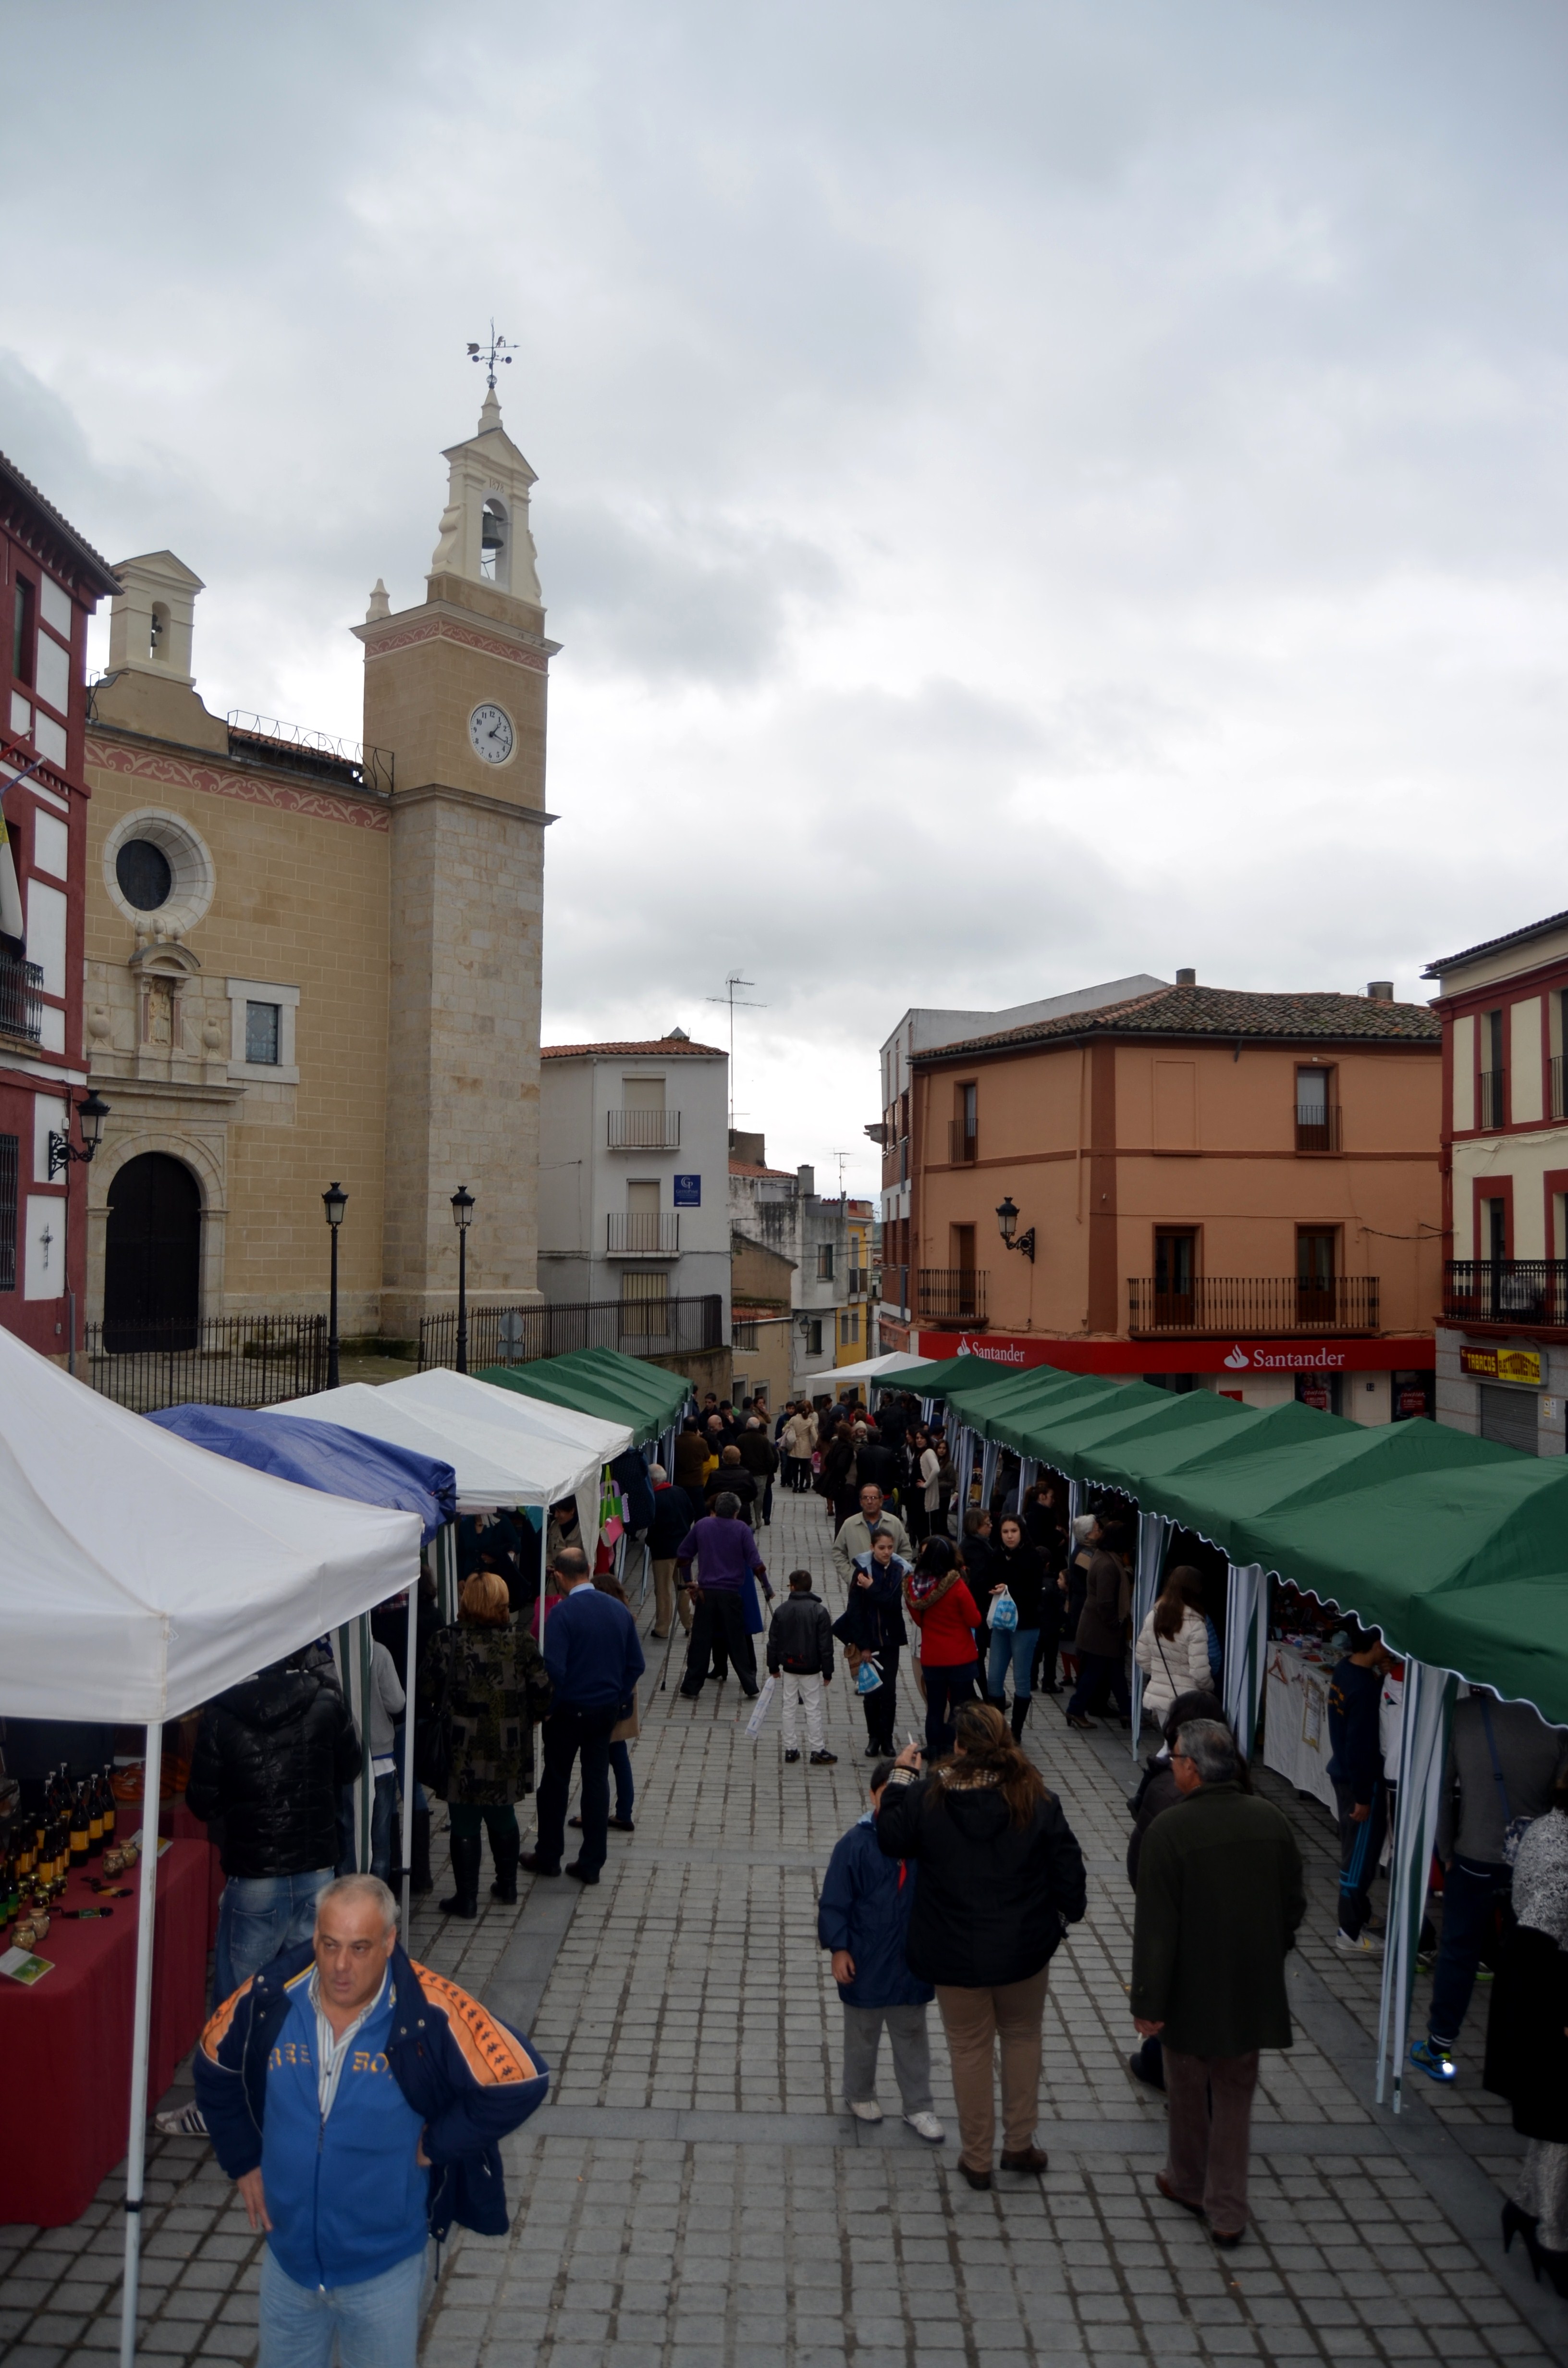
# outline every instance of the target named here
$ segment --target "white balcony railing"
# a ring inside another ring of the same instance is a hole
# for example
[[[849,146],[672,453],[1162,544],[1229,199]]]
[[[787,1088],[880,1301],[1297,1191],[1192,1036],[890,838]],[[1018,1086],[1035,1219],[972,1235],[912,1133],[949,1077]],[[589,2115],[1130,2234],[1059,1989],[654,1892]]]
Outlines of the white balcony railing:
[[[679,1254],[679,1213],[675,1212],[642,1211],[619,1211],[607,1213],[607,1255],[612,1257],[672,1257]]]
[[[607,1146],[610,1149],[644,1150],[678,1149],[680,1144],[680,1111],[671,1110],[610,1110],[607,1114]]]

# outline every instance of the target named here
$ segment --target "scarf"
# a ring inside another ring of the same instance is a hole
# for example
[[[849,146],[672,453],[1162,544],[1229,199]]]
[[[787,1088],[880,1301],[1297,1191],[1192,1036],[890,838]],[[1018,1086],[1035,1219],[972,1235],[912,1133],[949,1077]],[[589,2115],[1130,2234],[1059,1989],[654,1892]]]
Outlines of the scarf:
[[[956,1568],[939,1577],[934,1577],[915,1572],[908,1575],[904,1581],[905,1602],[913,1616],[919,1617],[931,1610],[952,1587],[959,1583],[961,1575]]]

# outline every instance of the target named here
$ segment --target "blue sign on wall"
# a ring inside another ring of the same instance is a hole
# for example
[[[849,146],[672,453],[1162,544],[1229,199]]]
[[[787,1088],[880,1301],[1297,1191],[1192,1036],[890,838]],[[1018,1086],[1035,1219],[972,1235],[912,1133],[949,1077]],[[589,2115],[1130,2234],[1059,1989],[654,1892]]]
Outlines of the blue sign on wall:
[[[676,1174],[674,1178],[673,1205],[676,1209],[700,1207],[700,1176],[696,1174]]]

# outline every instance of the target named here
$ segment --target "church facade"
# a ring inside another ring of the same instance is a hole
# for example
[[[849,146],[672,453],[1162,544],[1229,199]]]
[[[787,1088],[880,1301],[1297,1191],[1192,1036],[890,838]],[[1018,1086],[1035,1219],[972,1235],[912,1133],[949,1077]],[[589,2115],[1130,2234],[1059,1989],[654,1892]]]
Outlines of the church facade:
[[[405,1339],[456,1299],[459,1252],[450,1198],[463,1185],[476,1201],[467,1243],[470,1295],[507,1304],[536,1299],[540,1025],[548,641],[528,516],[533,471],[504,428],[492,386],[474,437],[448,450],[449,495],[422,604],[395,612],[379,582],[364,625],[364,746],[356,749],[203,705],[191,666],[200,578],[167,550],[117,564],[108,673],[93,689],[83,749],[87,806],[84,1024],[91,1079],[111,1110],[87,1180],[85,1315],[127,1338],[225,1314],[314,1312],[324,1304],[328,1251],[322,1193],[338,1182],[350,1196],[339,1236],[342,1331]]]

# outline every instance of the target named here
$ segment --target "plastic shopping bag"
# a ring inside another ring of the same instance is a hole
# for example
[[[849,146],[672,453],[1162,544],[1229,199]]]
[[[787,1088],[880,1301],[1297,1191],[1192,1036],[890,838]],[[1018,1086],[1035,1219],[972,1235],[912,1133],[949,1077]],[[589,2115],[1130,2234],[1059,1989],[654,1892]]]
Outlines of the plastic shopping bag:
[[[986,1620],[987,1627],[996,1631],[1009,1632],[1017,1629],[1018,1622],[1017,1606],[1008,1591],[1005,1588],[991,1599]]]
[[[749,1739],[757,1740],[777,1686],[777,1678],[770,1674],[762,1689],[745,1731]]]
[[[858,1695],[864,1696],[880,1688],[882,1682],[875,1656],[865,1655],[860,1659],[856,1675],[856,1690]]]

